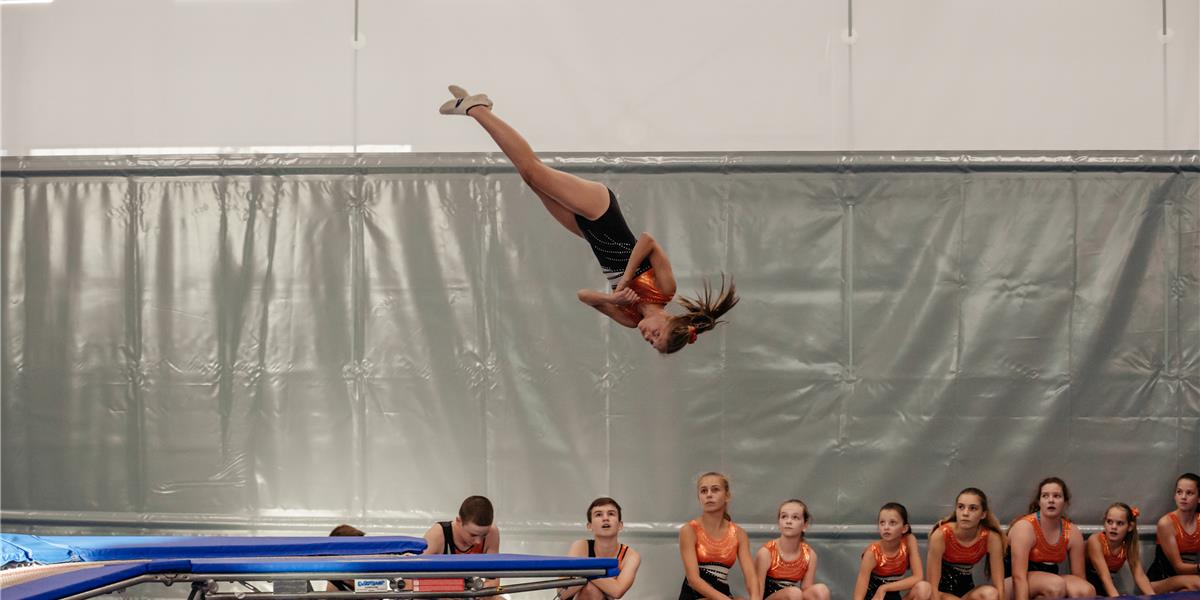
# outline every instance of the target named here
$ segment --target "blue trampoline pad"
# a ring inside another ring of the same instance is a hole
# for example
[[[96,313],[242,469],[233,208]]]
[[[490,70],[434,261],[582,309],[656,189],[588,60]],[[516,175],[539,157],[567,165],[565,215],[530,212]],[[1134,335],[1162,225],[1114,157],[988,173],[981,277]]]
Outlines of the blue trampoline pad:
[[[75,570],[50,576],[4,588],[0,593],[4,600],[55,600],[121,582],[148,573],[160,573],[189,572],[191,563],[186,560],[161,560],[124,563],[120,564],[88,566]]]
[[[0,592],[4,600],[53,600],[94,590],[147,574],[174,573],[200,575],[242,575],[267,579],[273,574],[300,573],[362,574],[383,573],[437,574],[442,573],[487,573],[504,572],[525,573],[559,571],[563,573],[596,570],[602,571],[604,576],[616,576],[619,572],[616,558],[585,558],[498,554],[494,555],[433,555],[392,558],[313,557],[180,559],[142,561],[114,564],[83,565],[78,569],[7,587]]]
[[[62,545],[46,542],[37,536],[10,534],[0,534],[0,565],[5,565],[11,563],[34,563],[51,564],[71,561],[73,558],[70,550]]]
[[[222,536],[37,536],[0,533],[6,562],[31,562],[50,564],[71,561],[89,562],[127,560],[224,557],[235,556],[298,556],[390,554],[421,553],[427,545],[422,538],[403,536],[339,537],[244,537]],[[21,555],[25,558],[13,561],[6,558]]]

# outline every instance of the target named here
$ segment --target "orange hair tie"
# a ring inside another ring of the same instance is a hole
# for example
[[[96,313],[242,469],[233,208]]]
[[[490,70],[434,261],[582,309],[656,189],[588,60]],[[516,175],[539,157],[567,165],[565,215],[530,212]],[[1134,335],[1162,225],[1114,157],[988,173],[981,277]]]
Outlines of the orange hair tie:
[[[1131,513],[1134,519],[1138,518],[1140,514],[1140,510],[1135,506],[1131,507]]]
[[[691,344],[695,342],[697,338],[697,331],[695,326],[689,325],[688,327],[689,339],[688,344]]]

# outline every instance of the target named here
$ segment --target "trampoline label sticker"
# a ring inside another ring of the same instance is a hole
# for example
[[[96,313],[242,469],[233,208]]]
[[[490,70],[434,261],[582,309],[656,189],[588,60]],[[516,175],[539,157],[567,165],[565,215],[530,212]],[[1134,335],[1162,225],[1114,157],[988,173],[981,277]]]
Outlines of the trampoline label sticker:
[[[391,591],[388,579],[376,578],[371,579],[354,579],[354,592],[387,592]]]

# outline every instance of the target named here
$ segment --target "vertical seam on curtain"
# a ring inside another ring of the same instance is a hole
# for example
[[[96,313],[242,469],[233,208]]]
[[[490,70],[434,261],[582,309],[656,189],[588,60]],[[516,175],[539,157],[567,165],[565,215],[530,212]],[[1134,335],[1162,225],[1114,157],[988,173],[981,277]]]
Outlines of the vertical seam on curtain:
[[[846,438],[849,417],[847,413],[847,395],[854,391],[853,327],[854,229],[855,225],[853,206],[852,172],[839,170],[839,177],[835,179],[835,198],[842,212],[842,299],[843,335],[846,342],[846,365],[839,376],[840,382],[840,401],[837,444],[844,456],[845,448],[843,442]],[[845,490],[844,481],[841,475],[844,471],[840,469],[836,489]],[[842,493],[836,495],[835,514],[840,514]],[[850,157],[843,155],[839,161],[844,165]]]
[[[727,453],[729,436],[728,431],[728,414],[729,406],[726,394],[719,394],[720,402],[720,422],[719,465],[720,472],[728,473]],[[723,170],[720,182],[722,193],[722,204],[721,208],[723,213],[730,200],[728,178],[728,172]],[[717,371],[723,375],[724,357],[723,343],[719,351],[721,368]],[[728,237],[725,241],[725,252],[726,258],[728,251]],[[722,260],[727,265],[727,260]],[[728,225],[728,218],[725,223]]]
[[[1079,176],[1078,170],[1072,170],[1070,178],[1072,217],[1072,225],[1071,248],[1072,252],[1071,273],[1071,282],[1072,292],[1068,309],[1069,313],[1067,321],[1068,332],[1067,341],[1067,396],[1068,416],[1066,420],[1068,449],[1074,441],[1075,405],[1076,386],[1075,381],[1075,325],[1076,309],[1079,299]]]
[[[965,333],[964,306],[966,300],[968,283],[965,271],[967,214],[969,206],[968,197],[974,174],[968,170],[962,177],[959,183],[959,200],[961,207],[959,215],[959,228],[957,260],[957,277],[958,281],[956,337],[951,398],[957,407],[962,401],[960,384],[962,377]]]
[[[366,517],[368,489],[368,467],[366,419],[366,396],[365,392],[366,378],[370,375],[365,368],[366,290],[364,223],[366,209],[365,176],[360,170],[354,174],[350,216],[352,321],[351,360],[355,367],[352,391],[351,418],[354,453],[357,457],[355,475],[358,485],[353,486],[357,497],[352,499],[356,506],[359,517]]]
[[[130,394],[131,409],[129,417],[129,423],[131,439],[127,441],[129,450],[134,454],[129,483],[129,497],[136,511],[144,512],[146,503],[145,492],[146,448],[144,399],[142,389],[144,378],[143,372],[142,315],[143,310],[140,241],[138,235],[142,209],[142,194],[135,177],[129,176],[125,179],[128,187],[124,199],[127,209],[126,250],[127,254],[126,267],[128,271],[125,290],[129,300],[126,326],[127,360],[126,381]]]
[[[1171,355],[1170,328],[1170,320],[1173,304],[1175,312],[1182,312],[1182,294],[1177,302],[1172,301],[1174,283],[1181,272],[1181,261],[1183,254],[1182,226],[1181,217],[1177,221],[1173,198],[1174,184],[1182,179],[1182,174],[1178,173],[1168,177],[1164,186],[1163,217],[1164,243],[1168,246],[1164,250],[1164,273],[1163,358],[1162,367],[1170,386],[1176,413],[1176,448],[1181,450],[1184,433],[1183,408],[1185,395],[1184,382]],[[1182,452],[1176,452],[1177,472],[1183,472]],[[1181,348],[1178,356],[1182,356]]]
[[[856,274],[855,253],[854,249],[856,220],[855,219],[855,201],[851,199],[844,204],[845,220],[845,230],[846,234],[845,243],[846,277],[843,283],[846,292],[844,310],[846,322],[845,326],[847,338],[847,357],[848,379],[852,383],[856,376],[854,349],[854,278]]]
[[[220,454],[222,467],[232,464],[231,447],[231,439],[232,384],[230,377],[228,336],[229,332],[230,309],[227,296],[218,292],[216,309],[217,315],[217,366],[216,370],[217,404],[220,432]],[[216,187],[219,216],[219,222],[217,236],[218,250],[218,282],[229,281],[230,273],[228,218],[229,207],[228,196],[228,175],[223,173],[219,176]]]
[[[483,430],[484,466],[485,474],[483,495],[492,498],[498,487],[499,478],[494,470],[496,437],[492,430],[494,420],[490,418],[489,411],[492,383],[494,376],[495,361],[492,356],[492,350],[488,334],[490,325],[486,310],[477,310],[478,354],[476,358],[481,374],[479,389],[480,416]],[[483,208],[482,204],[486,203],[489,191],[494,185],[494,175],[489,173],[480,178],[470,178],[469,188],[474,190],[472,197],[477,209]],[[480,236],[479,259],[481,265],[486,265],[483,236]],[[486,268],[481,267],[480,286],[485,294],[487,285]],[[482,220],[491,215],[495,215],[496,211],[476,210]],[[464,276],[469,272],[469,266],[464,264]],[[493,226],[492,236],[498,234]]]

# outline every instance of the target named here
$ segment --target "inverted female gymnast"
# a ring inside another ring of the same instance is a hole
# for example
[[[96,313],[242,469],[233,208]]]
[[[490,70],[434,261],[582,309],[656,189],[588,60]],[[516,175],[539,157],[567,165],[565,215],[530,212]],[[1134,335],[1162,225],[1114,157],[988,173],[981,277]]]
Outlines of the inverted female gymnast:
[[[579,299],[624,326],[639,329],[643,338],[661,353],[672,353],[695,341],[698,334],[711,330],[720,322],[719,318],[736,305],[739,299],[732,281],[726,289],[724,280],[715,298],[707,281],[702,294],[694,298],[679,297],[678,302],[687,312],[676,317],[664,309],[676,293],[676,284],[668,257],[659,244],[646,232],[636,239],[623,217],[615,194],[604,185],[556,170],[542,163],[519,133],[493,113],[491,100],[484,94],[469,95],[463,88],[451,85],[449,89],[454,98],[441,105],[440,113],[470,116],[483,126],[551,214],[563,227],[587,241],[612,287],[611,294],[585,289],[578,292]]]

